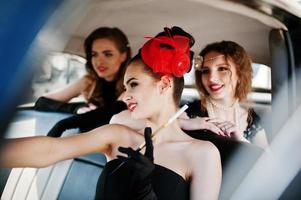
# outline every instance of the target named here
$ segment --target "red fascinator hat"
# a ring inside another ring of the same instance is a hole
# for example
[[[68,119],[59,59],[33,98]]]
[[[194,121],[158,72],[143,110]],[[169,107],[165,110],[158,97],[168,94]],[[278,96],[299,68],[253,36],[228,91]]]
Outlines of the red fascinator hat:
[[[161,36],[151,39],[144,44],[141,50],[141,54],[143,62],[146,64],[151,68],[152,68],[153,72],[158,73],[165,75],[172,75],[177,77],[181,77],[190,70],[190,53],[189,38],[184,36],[177,35],[173,36]]]

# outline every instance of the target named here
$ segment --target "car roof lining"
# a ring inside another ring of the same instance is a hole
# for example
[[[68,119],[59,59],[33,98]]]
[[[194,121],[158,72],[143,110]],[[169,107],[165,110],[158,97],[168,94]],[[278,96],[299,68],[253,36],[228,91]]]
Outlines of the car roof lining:
[[[144,36],[149,35],[153,36],[165,26],[172,26],[177,25],[182,27],[193,35],[196,39],[196,43],[192,49],[197,53],[207,44],[212,42],[224,40],[232,40],[237,42],[247,49],[251,56],[254,62],[261,63],[270,66],[270,60],[268,39],[270,30],[274,28],[284,29],[286,27],[275,19],[245,6],[231,2],[221,1],[214,7],[200,0],[200,2],[188,0],[184,1],[180,0],[174,0],[172,4],[167,0],[154,0],[142,1],[133,0],[95,1],[93,0],[88,3],[82,5],[83,8],[76,8],[74,12],[69,9],[66,15],[68,19],[62,18],[60,22],[56,27],[56,30],[60,29],[63,35],[69,39],[67,43],[54,50],[66,52],[84,56],[83,45],[84,38],[97,27],[102,26],[118,27],[126,33],[130,41],[130,44],[133,50],[133,55],[137,53],[140,46],[146,40]],[[231,7],[234,5],[245,8],[238,13],[234,13],[233,10],[221,10],[220,7]],[[73,28],[65,28],[67,23]],[[228,6],[224,6],[224,3],[232,3]],[[53,41],[53,34],[49,34]]]

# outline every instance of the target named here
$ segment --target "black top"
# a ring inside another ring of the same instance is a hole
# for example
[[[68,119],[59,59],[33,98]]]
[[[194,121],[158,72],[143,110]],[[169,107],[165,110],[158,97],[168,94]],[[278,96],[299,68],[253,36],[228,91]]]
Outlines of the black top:
[[[261,130],[263,129],[263,128],[260,123],[260,118],[253,109],[249,109],[248,114],[247,122],[248,124],[246,129],[244,132],[244,137],[248,140],[252,142],[252,138]],[[187,115],[191,118],[200,117],[207,117],[209,116],[207,111],[206,108],[201,107],[201,102],[198,100],[188,103],[188,108],[186,111]]]
[[[102,91],[104,102],[104,106],[109,104],[115,101],[119,97],[116,94],[116,81],[111,81],[109,82],[105,80],[103,80]]]
[[[121,162],[118,158],[107,163],[100,176],[98,182],[96,190],[96,194],[95,199],[100,200],[126,200],[135,199],[135,194],[132,190],[135,188],[135,184],[133,181],[133,170],[125,164],[121,166],[118,170],[114,171],[115,168],[119,166]],[[159,165],[155,165],[155,169],[152,175],[152,179],[151,179],[153,190],[159,200],[184,200],[189,199],[189,182],[185,181],[182,176],[174,172],[169,169]]]

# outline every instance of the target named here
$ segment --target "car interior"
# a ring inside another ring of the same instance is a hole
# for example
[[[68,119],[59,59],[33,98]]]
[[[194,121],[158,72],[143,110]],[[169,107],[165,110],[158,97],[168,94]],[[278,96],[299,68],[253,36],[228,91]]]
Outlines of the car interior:
[[[24,53],[27,63],[15,70],[20,74],[28,74],[20,88],[13,88],[18,95],[18,99],[10,100],[17,95],[10,94],[2,98],[5,110],[0,111],[9,114],[1,117],[1,130],[4,138],[11,138],[40,135],[46,135],[54,124],[71,115],[60,113],[39,112],[30,109],[34,101],[44,93],[66,85],[82,75],[85,63],[83,44],[84,40],[91,31],[100,26],[118,27],[128,36],[134,56],[145,41],[145,36],[153,36],[165,26],[181,26],[197,39],[193,49],[196,54],[208,43],[225,40],[232,40],[242,45],[251,56],[253,63],[253,91],[249,97],[250,105],[260,116],[272,148],[285,127],[294,122],[295,117],[300,117],[301,94],[299,88],[301,84],[300,68],[301,64],[301,2],[290,3],[283,0],[274,1],[213,0],[209,1],[201,0],[149,0],[145,1],[133,0],[100,0],[51,2],[46,0],[43,5],[36,4],[39,8],[43,6],[48,8],[36,13],[39,22],[30,24],[32,29],[31,40],[23,52],[31,51],[40,58],[32,62],[36,57],[30,53]],[[104,154],[93,154],[57,163],[51,166],[39,169],[31,168],[0,169],[0,185],[1,199],[61,199],[94,199],[95,191],[98,178],[107,160]],[[219,146],[219,150],[227,149],[231,158],[227,158],[227,165],[223,162],[223,170],[229,169],[228,161],[235,165],[245,166],[243,171],[228,170],[224,176],[219,199],[256,199],[262,197],[261,189],[257,197],[247,182],[254,183],[246,176],[263,152],[255,150],[249,153],[247,148],[238,152],[222,142],[215,141]],[[300,149],[301,141],[301,127],[291,130],[287,135],[292,135],[290,143],[283,144],[288,152],[289,147],[295,146],[295,151],[291,153],[292,159],[297,159],[293,169],[286,173],[289,178],[282,178],[287,181],[283,184],[278,178],[279,185],[275,184],[276,192],[267,195],[265,199],[295,199],[301,197],[301,193],[297,189],[301,182],[301,161],[294,157]],[[185,78],[185,87],[182,98],[183,102],[194,100],[199,97],[193,83],[193,70]],[[64,132],[63,136],[78,134],[79,129],[72,129]],[[268,166],[277,174],[277,166]],[[33,7],[29,9],[29,16],[32,16]],[[247,185],[245,191],[242,182]],[[243,195],[252,194],[252,198]],[[73,101],[81,101],[80,98]]]

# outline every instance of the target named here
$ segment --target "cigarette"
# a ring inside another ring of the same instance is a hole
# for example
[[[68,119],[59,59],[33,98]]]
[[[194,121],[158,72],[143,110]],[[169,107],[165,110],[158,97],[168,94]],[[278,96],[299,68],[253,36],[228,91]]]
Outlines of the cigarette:
[[[152,133],[151,138],[155,139],[155,135],[160,131],[169,125],[179,117],[188,107],[189,106],[185,105],[181,107],[181,109],[176,112],[166,123],[159,127],[156,131]],[[139,151],[142,150],[145,146],[145,142],[143,142],[139,147],[137,150]]]
[[[188,107],[189,106],[185,105],[169,119],[167,123],[166,123],[160,127],[154,132],[153,132],[151,137],[155,139],[154,137],[156,133],[157,133],[161,130],[166,127],[170,124],[182,114]],[[110,176],[114,173],[121,167],[124,165],[125,161],[121,162],[109,175]],[[140,151],[145,147],[145,143],[146,142],[142,143],[136,151]]]

